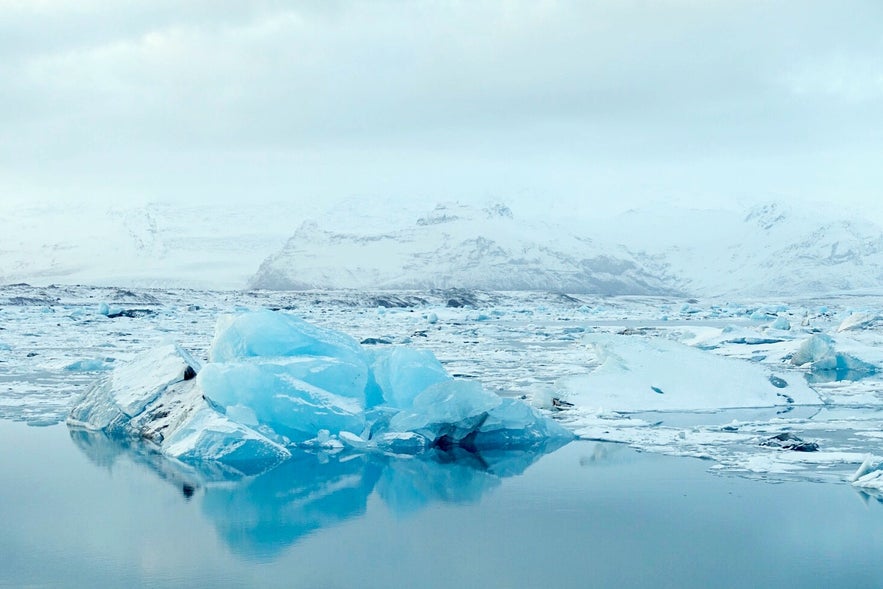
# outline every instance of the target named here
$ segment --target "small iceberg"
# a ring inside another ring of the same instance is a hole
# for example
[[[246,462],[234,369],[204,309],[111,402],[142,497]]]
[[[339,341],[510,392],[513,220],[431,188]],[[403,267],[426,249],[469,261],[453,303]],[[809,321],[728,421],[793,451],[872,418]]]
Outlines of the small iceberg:
[[[839,351],[835,348],[835,341],[832,337],[825,334],[814,334],[803,341],[791,359],[791,364],[808,368],[813,382],[839,381],[848,380],[855,381],[875,374],[879,371],[875,365],[864,361],[851,354]]]
[[[871,494],[879,495],[883,494],[883,461],[878,457],[868,455],[860,466],[852,476],[848,480],[853,486]]]
[[[291,314],[264,310],[220,317],[209,353],[210,362],[203,366],[178,345],[168,344],[147,351],[131,362],[119,365],[92,386],[71,412],[67,424],[115,436],[143,440],[165,455],[192,464],[207,463],[245,475],[256,474],[289,459],[294,448],[347,448],[397,453],[417,453],[429,448],[461,448],[467,451],[525,448],[545,444],[551,439],[564,443],[576,437],[569,430],[520,400],[501,397],[483,388],[478,382],[453,379],[430,351],[394,346],[364,347],[346,334],[312,325]]]

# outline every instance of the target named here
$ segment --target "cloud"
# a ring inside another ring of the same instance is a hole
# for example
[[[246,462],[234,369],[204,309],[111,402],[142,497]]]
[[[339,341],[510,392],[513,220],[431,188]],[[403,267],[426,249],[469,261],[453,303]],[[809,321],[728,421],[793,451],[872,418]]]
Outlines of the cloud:
[[[423,191],[461,194],[521,191],[583,196],[613,190],[634,198],[683,191],[733,193],[728,168],[741,170],[742,194],[784,184],[786,174],[802,189],[813,190],[813,167],[832,153],[850,152],[858,162],[879,154],[883,98],[879,3],[662,1],[534,1],[220,2],[159,2],[0,2],[0,123],[7,131],[0,140],[0,188],[63,194],[74,177],[84,192],[153,196],[191,191],[240,193],[251,186],[255,195],[307,193],[341,197],[374,192],[405,194],[420,189],[420,178],[443,185]],[[784,172],[752,163],[778,157]],[[835,184],[848,173],[842,162],[831,169]],[[652,176],[645,186],[633,179],[637,172]]]

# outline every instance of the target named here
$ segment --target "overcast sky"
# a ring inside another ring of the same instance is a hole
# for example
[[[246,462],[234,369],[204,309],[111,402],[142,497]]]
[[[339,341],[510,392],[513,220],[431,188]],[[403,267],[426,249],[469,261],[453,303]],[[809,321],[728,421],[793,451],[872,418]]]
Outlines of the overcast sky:
[[[368,208],[374,199],[508,201],[525,209],[584,214],[662,202],[714,207],[742,201],[835,201],[877,207],[883,182],[883,3],[878,0],[766,2],[697,0],[631,1],[397,1],[237,2],[217,0],[0,0],[0,198],[77,202],[212,201],[329,203],[361,197]]]

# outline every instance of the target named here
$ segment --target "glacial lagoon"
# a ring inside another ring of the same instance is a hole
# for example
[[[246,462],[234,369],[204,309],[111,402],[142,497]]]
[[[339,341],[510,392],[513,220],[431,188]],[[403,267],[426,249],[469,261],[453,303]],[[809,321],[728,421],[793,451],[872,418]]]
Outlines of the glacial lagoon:
[[[883,380],[878,372],[855,380],[801,383],[814,374],[787,360],[814,332],[832,334],[836,349],[879,367],[880,325],[841,329],[858,310],[877,307],[878,300],[805,301],[788,306],[772,303],[684,305],[676,299],[562,297],[552,294],[487,294],[473,307],[447,307],[443,297],[395,309],[387,300],[354,293],[231,293],[185,290],[126,291],[85,287],[21,287],[4,289],[0,338],[0,518],[0,587],[219,587],[880,587],[879,561],[883,540],[879,491],[854,487],[848,480],[867,456],[883,456]],[[114,440],[63,425],[64,418],[92,382],[143,352],[172,339],[205,360],[218,315],[259,308],[281,309],[350,334],[367,345],[396,345],[432,350],[453,378],[477,381],[503,397],[541,400],[561,383],[579,383],[602,365],[597,340],[650,380],[638,393],[651,402],[693,400],[707,382],[711,393],[738,392],[744,381],[694,378],[693,367],[729,358],[757,367],[750,375],[773,406],[666,412],[647,407],[547,406],[544,410],[582,438],[565,445],[512,452],[430,451],[415,457],[351,448],[304,451],[263,474],[241,477],[175,462],[132,440]],[[793,452],[763,445],[764,440],[786,431],[818,445],[818,452]],[[659,363],[641,368],[633,358],[658,353]],[[106,300],[130,313],[102,313]],[[774,324],[786,315],[794,327],[783,331]],[[781,390],[767,372],[789,383]],[[800,405],[809,392],[816,401]]]

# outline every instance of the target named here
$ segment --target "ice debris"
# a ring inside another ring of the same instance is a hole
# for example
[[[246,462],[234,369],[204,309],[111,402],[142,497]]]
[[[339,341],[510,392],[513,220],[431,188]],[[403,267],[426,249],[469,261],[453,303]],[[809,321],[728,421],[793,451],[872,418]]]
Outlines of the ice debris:
[[[350,448],[412,453],[431,447],[460,447],[470,450],[528,447],[550,439],[569,440],[575,436],[556,422],[520,400],[501,397],[484,389],[478,382],[453,379],[430,351],[399,347],[365,348],[346,334],[312,325],[288,313],[268,311],[254,311],[220,318],[209,354],[210,362],[203,367],[185,351],[172,343],[149,350],[129,364],[121,364],[91,387],[70,413],[68,424],[121,436],[147,440],[168,456],[192,463],[211,461],[244,474],[263,471],[288,458],[292,447]]]
[[[771,329],[786,331],[791,329],[791,325],[787,318],[783,316],[778,316],[770,325]]]

